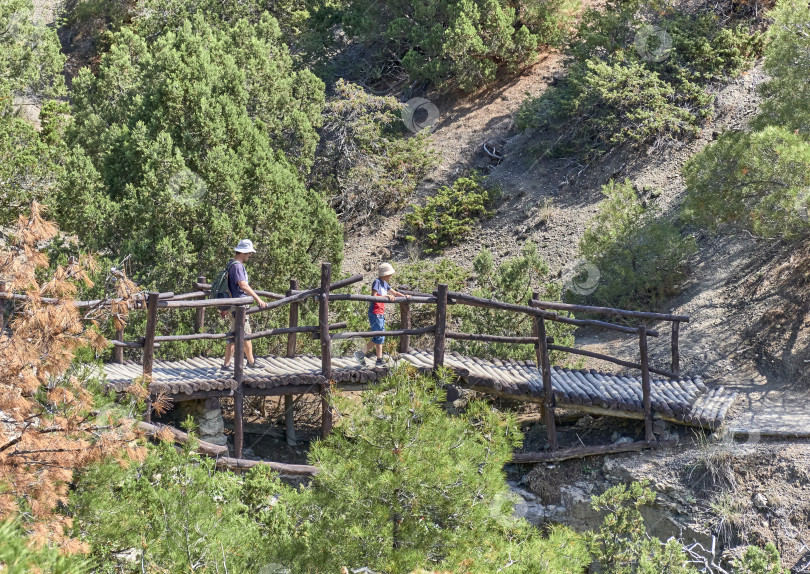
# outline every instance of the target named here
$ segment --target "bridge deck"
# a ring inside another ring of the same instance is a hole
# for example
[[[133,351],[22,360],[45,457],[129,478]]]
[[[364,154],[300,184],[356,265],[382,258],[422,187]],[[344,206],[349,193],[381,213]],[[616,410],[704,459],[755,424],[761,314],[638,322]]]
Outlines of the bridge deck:
[[[641,378],[605,373],[594,370],[574,370],[552,367],[552,385],[557,406],[614,416],[641,419],[644,415]],[[720,387],[709,389],[699,377],[684,377],[677,380],[655,379],[651,380],[651,401],[655,417],[679,423],[712,428],[719,426],[737,395]],[[447,352],[445,366],[453,369],[470,388],[487,393],[532,402],[542,402],[544,395],[542,376],[533,361],[487,360]],[[197,357],[180,361],[155,361],[150,389],[154,393],[167,393],[176,401],[213,396],[229,396],[237,386],[232,371],[220,370],[221,358]],[[244,391],[246,395],[278,395],[317,392],[317,385],[327,383],[321,372],[321,359],[314,356],[297,356],[293,358],[268,356],[257,358],[256,367],[244,370]],[[388,367],[361,366],[351,357],[334,357],[332,361],[333,379],[339,386],[377,381],[388,373]],[[133,380],[143,375],[140,363],[127,362],[122,364],[106,364],[104,368],[109,384],[118,391],[123,391]],[[431,352],[415,350],[398,356],[393,363],[404,361],[423,371],[432,369],[433,357]]]

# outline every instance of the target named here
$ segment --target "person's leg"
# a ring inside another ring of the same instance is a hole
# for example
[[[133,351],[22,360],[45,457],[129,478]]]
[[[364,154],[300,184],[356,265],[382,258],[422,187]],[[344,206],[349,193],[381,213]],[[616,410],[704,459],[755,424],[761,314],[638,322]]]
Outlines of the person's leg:
[[[250,365],[255,363],[254,355],[253,357],[252,341],[245,341],[244,346],[244,351],[246,360]]]
[[[253,354],[252,341],[245,341],[244,346],[244,351],[246,362],[252,365],[255,361]],[[244,325],[245,334],[252,334],[252,329],[249,320],[246,318]]]
[[[223,366],[229,366],[234,354],[235,348],[235,343],[227,343],[226,349],[223,361]]]
[[[377,359],[382,359],[383,351],[383,344],[381,343],[377,343],[376,346],[376,355]]]

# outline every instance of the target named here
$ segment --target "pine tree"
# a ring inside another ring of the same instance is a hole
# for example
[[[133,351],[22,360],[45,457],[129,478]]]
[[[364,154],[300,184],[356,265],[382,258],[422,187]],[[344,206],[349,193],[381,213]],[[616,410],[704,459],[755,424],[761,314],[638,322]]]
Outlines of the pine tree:
[[[82,374],[71,368],[75,351],[88,345],[97,350],[106,347],[104,339],[84,321],[73,301],[78,282],[89,283],[88,270],[93,270],[93,261],[85,257],[74,258],[68,266],[59,266],[47,273],[48,259],[37,247],[56,236],[57,226],[42,218],[39,204],[33,203],[28,216],[21,214],[13,234],[3,237],[7,247],[0,252],[0,279],[7,291],[27,294],[27,301],[13,303],[6,328],[0,332],[0,444],[0,520],[24,513],[28,518],[26,525],[39,541],[49,540],[62,543],[67,550],[81,549],[82,545],[63,538],[64,527],[70,524],[70,518],[57,512],[57,505],[64,504],[74,470],[108,456],[128,456],[136,458],[142,455],[131,426],[112,411],[94,416],[94,396],[84,384]],[[44,301],[44,297],[57,298],[56,302]]]
[[[286,554],[296,559],[293,571],[336,572],[342,567],[365,567],[394,574],[411,572],[415,568],[447,568],[459,573],[493,571],[510,563],[510,572],[578,572],[588,561],[575,535],[567,531],[555,531],[549,539],[542,539],[524,520],[511,517],[513,501],[509,497],[503,467],[522,438],[514,420],[481,402],[472,402],[463,416],[451,417],[441,409],[445,396],[442,385],[451,381],[444,375],[438,381],[401,369],[387,379],[382,386],[363,394],[361,406],[348,401],[337,401],[344,416],[330,436],[312,446],[310,460],[320,468],[311,485],[295,503],[303,531]]]
[[[72,98],[74,122],[68,133],[72,149],[55,203],[57,219],[64,229],[76,233],[85,246],[121,257],[132,253],[134,276],[142,283],[173,291],[202,273],[212,276],[223,267],[238,240],[249,236],[259,248],[251,263],[251,281],[265,288],[285,289],[292,275],[307,283],[314,278],[318,259],[341,263],[342,232],[335,215],[321,196],[303,185],[319,138],[316,131],[324,101],[324,84],[308,71],[294,71],[288,49],[282,44],[277,21],[265,13],[255,23],[242,18],[225,27],[209,23],[202,14],[198,14],[153,39],[143,36],[135,29],[125,28],[115,35],[109,52],[103,56],[97,74],[84,68],[74,80]]]

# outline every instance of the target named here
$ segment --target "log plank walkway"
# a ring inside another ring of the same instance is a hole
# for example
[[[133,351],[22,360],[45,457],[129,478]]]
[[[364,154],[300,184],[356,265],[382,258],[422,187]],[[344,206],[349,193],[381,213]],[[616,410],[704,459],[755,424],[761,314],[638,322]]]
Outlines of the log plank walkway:
[[[263,309],[252,307],[252,298],[208,300],[211,285],[199,276],[194,293],[140,293],[126,306],[147,311],[144,336],[125,342],[123,327],[117,327],[111,363],[103,365],[108,383],[119,393],[139,377],[149,381],[150,396],[168,395],[174,402],[230,396],[234,398],[234,448],[237,459],[242,456],[244,396],[285,396],[287,436],[294,436],[292,395],[315,393],[322,395],[322,433],[331,432],[333,413],[329,396],[333,384],[348,390],[361,390],[388,374],[390,367],[362,366],[352,357],[332,357],[332,340],[363,339],[379,335],[399,338],[399,351],[390,366],[404,362],[425,373],[448,367],[456,373],[460,384],[481,392],[542,404],[549,441],[549,456],[567,456],[558,450],[554,413],[556,408],[569,408],[596,414],[644,420],[645,440],[634,444],[641,449],[658,445],[652,429],[654,418],[712,429],[720,425],[737,396],[722,387],[708,389],[699,378],[680,375],[679,328],[690,320],[687,316],[542,301],[536,291],[525,306],[451,291],[441,283],[433,293],[419,293],[400,286],[399,290],[411,297],[392,299],[334,292],[364,280],[360,274],[332,282],[330,263],[323,263],[319,287],[299,291],[297,280],[292,280],[287,294],[258,291],[259,296],[275,300]],[[638,338],[639,362],[558,345],[546,335],[547,321],[618,332]],[[447,309],[456,304],[521,315],[532,320],[532,334],[515,336],[452,332]],[[345,332],[346,323],[330,324],[330,304],[343,301],[380,302],[399,306],[401,329],[381,332]],[[154,351],[163,343],[196,340],[227,340],[235,343],[234,371],[220,370],[221,358],[195,357],[177,361],[155,360]],[[445,351],[448,340],[533,346],[535,361],[484,359]],[[551,350],[598,359],[641,372],[638,376],[554,367],[549,363]],[[258,357],[256,368],[244,367],[243,343],[252,339],[286,335],[287,355]],[[195,309],[193,334],[158,335],[159,310]],[[650,365],[647,340],[663,333],[648,327],[649,322],[671,327],[671,367],[667,370]],[[289,326],[252,333],[245,332],[246,316],[281,309],[289,310]],[[234,331],[225,333],[204,333],[206,308],[230,308],[236,319]],[[434,305],[436,323],[413,329],[411,324],[411,305]],[[318,302],[317,325],[299,326],[299,306],[308,299]],[[320,340],[320,357],[297,353],[297,335],[308,334]],[[410,336],[433,335],[434,347],[429,351],[411,349]],[[116,300],[75,301],[70,304],[80,308],[111,307]],[[27,295],[4,292],[0,284],[0,302],[11,300],[13,305],[25,305]],[[124,361],[124,349],[139,349],[141,361]],[[151,398],[145,413],[146,422],[151,421]],[[40,302],[59,304],[59,300],[40,299]],[[607,447],[592,447],[594,454]],[[5,323],[0,313],[0,330]]]
[[[592,370],[573,370],[552,366],[552,385],[556,406],[618,417],[644,419],[642,380],[638,377],[611,374]],[[659,378],[651,380],[651,399],[654,418],[682,424],[714,429],[720,425],[738,395],[721,387],[708,389],[699,377],[683,377],[672,380]],[[445,356],[445,365],[459,376],[461,385],[477,391],[523,401],[543,403],[544,393],[542,374],[533,361],[487,360],[451,352]],[[232,371],[222,371],[220,358],[196,357],[180,361],[155,361],[150,388],[153,394],[166,393],[174,402],[199,398],[232,396],[237,387]],[[310,355],[301,355],[294,357],[256,357],[256,368],[245,367],[243,378],[245,396],[276,396],[292,394],[318,393],[320,386],[328,382],[321,372],[321,358]],[[388,374],[389,367],[362,366],[352,357],[332,357],[332,379],[339,388],[352,389],[378,380]],[[136,378],[142,375],[142,364],[130,361],[123,364],[107,363],[104,368],[108,383],[120,393]],[[433,351],[415,350],[395,356],[391,361],[391,366],[406,363],[424,372],[433,370]]]

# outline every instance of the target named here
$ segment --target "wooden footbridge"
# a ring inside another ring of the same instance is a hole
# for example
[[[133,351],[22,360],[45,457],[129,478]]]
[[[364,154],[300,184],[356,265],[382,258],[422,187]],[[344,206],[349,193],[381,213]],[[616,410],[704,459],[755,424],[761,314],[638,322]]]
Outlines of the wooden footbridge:
[[[207,300],[210,287],[203,277],[198,278],[197,291],[180,295],[146,293],[140,303],[147,310],[146,334],[135,341],[124,341],[123,330],[117,332],[112,362],[103,366],[109,385],[121,392],[137,378],[146,377],[152,397],[163,394],[175,402],[231,396],[234,402],[234,456],[242,457],[244,396],[285,396],[287,432],[294,435],[293,396],[311,393],[322,395],[322,432],[329,433],[334,419],[329,397],[333,389],[363,390],[402,363],[427,373],[445,366],[457,375],[459,384],[485,393],[542,404],[550,450],[531,459],[560,457],[555,422],[555,409],[566,408],[597,414],[644,420],[645,439],[628,447],[657,447],[652,425],[655,419],[713,429],[720,425],[737,395],[721,387],[709,389],[700,378],[680,375],[678,339],[680,323],[690,321],[688,316],[633,311],[541,301],[537,292],[525,306],[448,291],[447,285],[439,285],[432,295],[399,288],[411,297],[391,299],[335,292],[363,280],[361,274],[332,283],[330,264],[323,264],[319,287],[301,291],[293,280],[287,295],[258,291],[259,295],[273,300],[264,310],[254,306],[251,298]],[[546,321],[599,328],[638,337],[639,363],[579,349],[557,345],[546,334]],[[533,333],[530,337],[459,333],[448,330],[447,305],[466,305],[527,315],[532,319]],[[387,302],[400,305],[402,329],[380,332],[345,332],[346,324],[329,324],[330,304],[339,301]],[[154,349],[164,341],[227,340],[235,343],[234,371],[221,370],[221,358],[196,357],[177,361],[154,360]],[[340,339],[367,338],[378,335],[399,338],[399,351],[385,367],[360,365],[353,357],[332,357],[332,342]],[[447,340],[464,340],[534,346],[536,361],[488,360],[445,351]],[[607,361],[640,372],[636,376],[550,366],[549,351],[561,351]],[[193,335],[157,335],[158,312],[165,309],[196,309]],[[671,367],[667,371],[650,365],[647,340],[662,334],[646,326],[649,321],[671,324]],[[287,355],[258,357],[254,367],[244,366],[243,342],[273,336],[287,336]],[[285,307],[289,309],[289,326],[246,334],[245,317]],[[206,308],[229,306],[236,316],[234,332],[202,333]],[[434,305],[436,323],[416,329],[411,326],[411,305]],[[310,298],[319,301],[318,325],[299,326],[299,305]],[[320,356],[297,354],[297,335],[306,333],[320,339]],[[434,343],[431,350],[415,350],[410,347],[410,336],[432,335]],[[124,361],[124,348],[142,348],[142,361]],[[573,313],[620,318],[624,324],[592,319],[575,319]],[[610,451],[610,447],[589,447],[594,453]],[[0,298],[22,297],[0,292]]]

